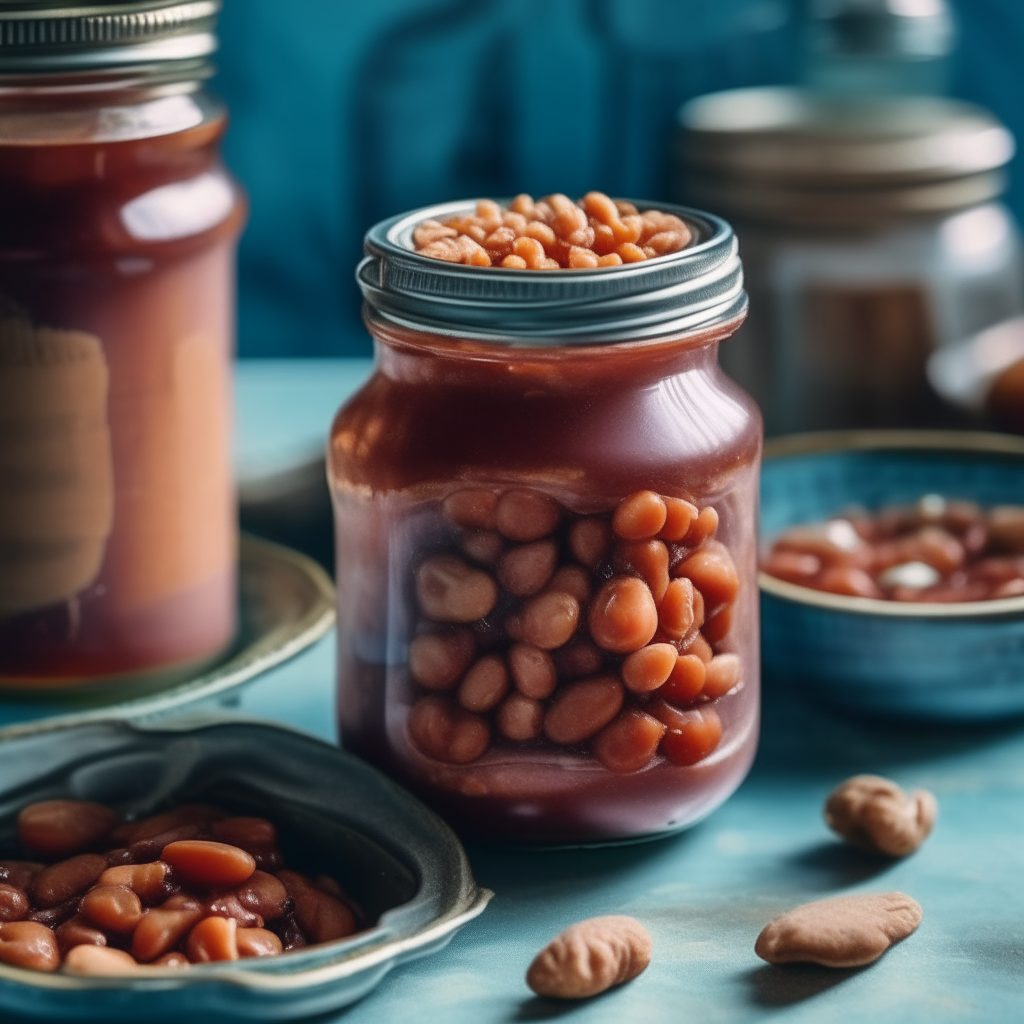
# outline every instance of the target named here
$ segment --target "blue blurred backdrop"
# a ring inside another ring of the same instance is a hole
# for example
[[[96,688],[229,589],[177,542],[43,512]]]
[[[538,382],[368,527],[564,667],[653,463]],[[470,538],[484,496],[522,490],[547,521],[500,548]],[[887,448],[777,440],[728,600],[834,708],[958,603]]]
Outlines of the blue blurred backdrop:
[[[705,92],[745,85],[791,83],[797,74],[799,0],[292,0],[226,0],[221,25],[220,71],[213,87],[230,103],[232,122],[226,145],[227,160],[250,194],[253,209],[240,252],[240,355],[247,356],[369,355],[371,345],[359,321],[359,297],[352,275],[365,229],[379,218],[419,205],[467,196],[604,190],[617,195],[656,199],[670,198],[669,158],[675,111],[684,100]],[[955,66],[953,94],[986,105],[1024,140],[1024,2],[1020,0],[959,0],[960,45]],[[1024,184],[1013,174],[1009,200],[1019,218],[1024,214]]]

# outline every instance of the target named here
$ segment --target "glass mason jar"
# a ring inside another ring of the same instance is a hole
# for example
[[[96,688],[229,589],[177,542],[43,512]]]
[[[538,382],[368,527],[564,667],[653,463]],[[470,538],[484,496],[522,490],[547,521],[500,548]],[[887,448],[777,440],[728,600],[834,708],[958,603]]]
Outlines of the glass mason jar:
[[[685,827],[710,812],[740,784],[754,756],[759,719],[758,613],[755,561],[758,477],[762,430],[757,406],[718,368],[717,345],[738,327],[747,310],[735,240],[727,223],[691,209],[664,207],[689,222],[697,239],[688,249],[645,262],[598,270],[523,271],[447,264],[412,252],[411,231],[422,219],[463,213],[471,204],[451,203],[396,217],[371,229],[358,275],[377,358],[375,374],[335,417],[327,461],[336,517],[340,728],[343,745],[399,778],[466,833],[509,840],[551,843],[600,842],[652,836]]]
[[[723,357],[724,368],[753,394],[762,409],[768,434],[817,429],[959,425],[965,418],[942,400],[929,383],[928,362],[984,330],[1024,312],[1024,265],[1017,225],[999,198],[1005,187],[1003,168],[1014,152],[1013,137],[990,113],[969,104],[932,97],[835,97],[784,88],[757,88],[710,94],[682,108],[681,192],[731,220],[739,236],[752,312]]]
[[[220,161],[219,144],[227,123],[224,107],[204,92],[219,0],[196,3],[53,4],[11,3],[0,11],[0,438],[0,687],[33,688],[184,672],[217,655],[233,638],[236,614],[236,532],[230,456],[235,246],[244,218],[244,198]]]

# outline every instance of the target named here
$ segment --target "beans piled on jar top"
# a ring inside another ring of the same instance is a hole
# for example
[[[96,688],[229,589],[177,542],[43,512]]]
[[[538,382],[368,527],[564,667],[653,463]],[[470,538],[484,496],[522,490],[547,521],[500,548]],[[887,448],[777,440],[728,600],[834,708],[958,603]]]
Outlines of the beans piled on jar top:
[[[639,211],[631,202],[617,202],[601,192],[589,192],[577,203],[559,192],[535,202],[527,193],[516,196],[505,211],[495,200],[479,200],[475,214],[460,214],[444,220],[426,219],[417,226],[412,237],[418,254],[449,262],[475,266],[527,270],[583,269],[616,266],[638,262],[679,251],[689,245],[693,234],[680,217],[656,210]]]
[[[1024,506],[998,506],[986,511],[972,501],[948,500],[933,493],[908,506],[890,506],[873,515],[862,508],[851,510],[827,522],[791,527],[776,539],[762,566],[765,572],[784,581],[840,595],[901,601],[937,603],[981,601],[1024,596]]]
[[[100,804],[74,800],[51,800],[24,807],[18,817],[18,838],[31,860],[0,860],[0,962],[31,969],[89,975],[119,975],[154,968],[182,968],[194,963],[271,956],[309,945],[341,939],[356,932],[361,913],[334,879],[324,874],[313,878],[285,867],[275,826],[264,818],[234,816],[209,805],[189,804],[137,821],[120,822],[112,810]]]
[[[723,732],[714,702],[743,684],[741,658],[720,649],[731,628],[739,578],[728,549],[715,538],[719,516],[711,505],[700,508],[686,500],[642,490],[627,497],[608,513],[581,515],[537,491],[468,489],[450,494],[442,507],[457,539],[448,550],[432,553],[415,567],[415,592],[420,621],[409,648],[409,671],[417,693],[407,721],[413,745],[426,757],[452,764],[468,764],[484,757],[491,745],[555,746],[591,756],[611,772],[633,773],[661,758],[679,765],[695,765],[716,750]]]

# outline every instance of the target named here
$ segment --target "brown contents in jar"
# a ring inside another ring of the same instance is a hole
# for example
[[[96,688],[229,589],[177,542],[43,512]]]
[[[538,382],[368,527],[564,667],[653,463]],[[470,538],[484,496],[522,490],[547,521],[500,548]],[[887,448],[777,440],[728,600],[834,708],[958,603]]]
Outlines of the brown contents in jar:
[[[458,550],[465,550],[465,535],[494,525],[511,544],[498,561],[495,577],[436,547],[414,570],[420,629],[436,630],[437,619],[467,623],[448,633],[420,632],[409,645],[409,675],[416,691],[407,722],[407,737],[422,755],[448,765],[467,765],[482,758],[493,744],[545,743],[587,754],[613,773],[638,772],[659,757],[674,765],[692,765],[708,757],[720,744],[723,725],[710,704],[742,685],[742,660],[718,647],[728,636],[740,582],[728,549],[715,538],[719,519],[713,508],[643,490],[633,494],[605,513],[579,515],[538,491],[466,489],[448,497],[441,506]],[[483,656],[476,654],[473,630],[488,637]],[[468,608],[480,594],[473,608],[487,623],[470,623]]]
[[[287,949],[343,938],[357,932],[357,914],[338,883],[326,874],[311,878],[283,867],[276,826],[261,817],[235,817],[208,805],[187,805],[139,821],[119,824],[113,810],[84,800],[43,801],[23,808],[18,818],[18,838],[23,846],[53,862],[0,861],[0,962],[38,970],[100,976],[130,974],[147,967],[184,967],[196,963],[278,955]],[[134,848],[153,858],[144,862],[124,854]],[[257,861],[276,865],[273,872],[256,869]],[[181,835],[187,829],[190,837],[161,842],[164,837]],[[97,852],[67,854],[85,846]]]
[[[633,204],[614,201],[601,192],[588,192],[577,204],[563,194],[553,194],[538,202],[524,193],[516,197],[505,211],[492,199],[478,202],[475,214],[458,214],[443,221],[428,219],[421,222],[412,234],[416,252],[431,258],[474,266],[524,270],[591,269],[642,261],[685,249],[692,240],[692,231],[679,217],[653,209],[640,213]]]
[[[1024,506],[996,506],[986,511],[971,501],[950,500],[931,493],[910,506],[890,506],[873,515],[858,510],[822,523],[794,526],[777,537],[762,566],[764,572],[787,582],[840,595],[910,602],[945,603],[983,601],[1024,595]]]

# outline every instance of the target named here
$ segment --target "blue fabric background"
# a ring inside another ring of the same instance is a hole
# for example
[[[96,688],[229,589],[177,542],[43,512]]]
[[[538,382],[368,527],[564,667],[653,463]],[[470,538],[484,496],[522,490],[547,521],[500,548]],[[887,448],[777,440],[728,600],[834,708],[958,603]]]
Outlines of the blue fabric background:
[[[249,191],[253,208],[240,253],[240,352],[243,356],[366,355],[371,346],[358,318],[359,298],[352,274],[365,229],[378,219],[411,207],[464,196],[559,191],[577,195],[594,186],[614,194],[655,199],[671,198],[669,167],[674,115],[681,102],[704,92],[745,85],[793,82],[797,74],[797,0],[291,0],[225,0],[216,90],[229,102],[233,118],[226,144],[226,159]],[[1019,137],[1024,139],[1023,67],[1024,5],[1020,0],[958,0],[961,40],[953,92],[992,108]],[[1024,185],[1014,175],[1009,199],[1019,217],[1024,211]]]

